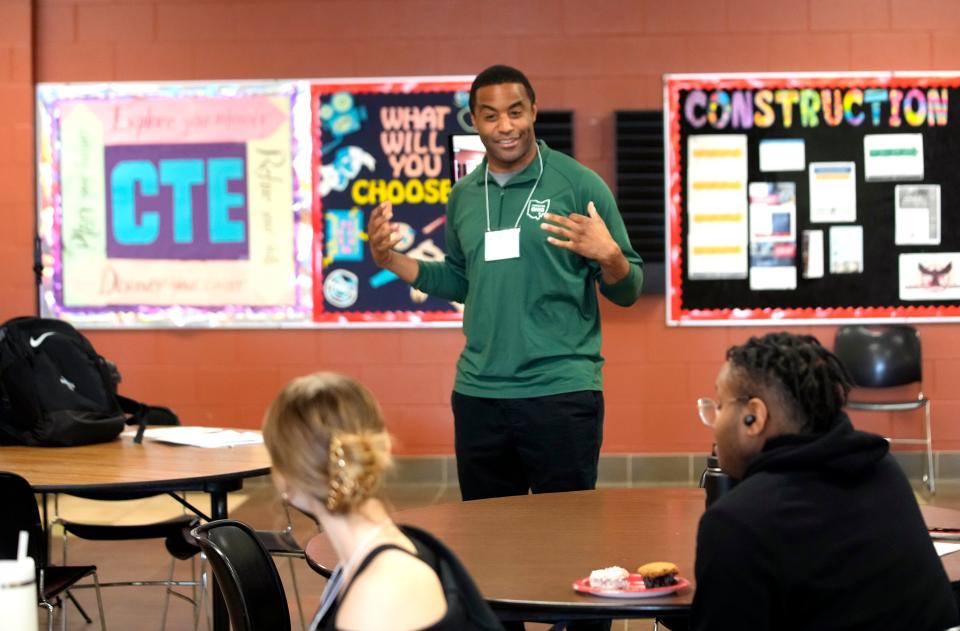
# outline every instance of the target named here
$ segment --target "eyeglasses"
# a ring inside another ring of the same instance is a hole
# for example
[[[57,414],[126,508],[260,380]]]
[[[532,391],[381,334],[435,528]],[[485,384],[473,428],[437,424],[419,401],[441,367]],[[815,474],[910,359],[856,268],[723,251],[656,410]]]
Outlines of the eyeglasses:
[[[713,399],[709,398],[698,398],[697,405],[699,416],[704,425],[711,427],[715,425],[717,418],[717,413],[720,406],[720,403]],[[732,399],[731,403],[735,402],[744,403],[754,397],[745,396]]]

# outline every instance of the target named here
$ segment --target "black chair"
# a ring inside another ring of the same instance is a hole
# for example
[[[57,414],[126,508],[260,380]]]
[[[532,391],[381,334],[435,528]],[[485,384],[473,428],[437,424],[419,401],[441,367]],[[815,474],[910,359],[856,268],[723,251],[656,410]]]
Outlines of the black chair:
[[[293,533],[293,523],[289,509],[285,503],[282,506],[286,517],[287,525],[283,530],[275,531],[257,530],[256,534],[271,556],[288,558],[287,559],[301,630],[306,631],[306,627],[295,566],[294,559],[307,559],[304,549],[297,541]]]
[[[170,596],[186,599],[194,606],[194,628],[198,627],[204,598],[195,592],[189,597],[172,590],[176,587],[191,587],[203,590],[207,587],[203,564],[200,569],[201,576],[197,579],[195,568],[191,568],[194,578],[190,580],[173,580],[176,560],[191,560],[200,550],[191,534],[192,529],[201,524],[200,518],[185,514],[165,521],[132,525],[87,524],[56,517],[54,523],[63,526],[65,532],[64,547],[64,563],[66,563],[66,534],[89,540],[112,541],[154,539],[163,539],[165,546],[172,558],[168,579],[156,581],[122,581],[101,583],[101,587],[129,586],[166,586],[166,592],[160,628],[164,630]],[[294,563],[294,559],[305,559],[305,553],[294,537],[292,519],[285,505],[287,525],[284,529],[275,531],[259,530],[255,532],[271,556],[287,557],[301,628],[306,629]],[[155,496],[155,493],[96,493],[92,494],[70,494],[77,497],[102,501],[132,500]]]
[[[54,523],[64,528],[63,553],[63,564],[67,563],[67,536],[71,535],[81,539],[104,541],[121,541],[155,539],[163,539],[166,548],[172,557],[168,579],[152,581],[139,580],[103,582],[100,587],[133,586],[164,586],[166,590],[160,629],[165,629],[169,602],[169,598],[173,596],[186,600],[194,606],[194,629],[198,628],[203,604],[203,594],[197,594],[197,589],[206,590],[205,568],[201,560],[199,578],[195,567],[191,566],[192,580],[174,580],[175,564],[177,560],[191,560],[200,550],[190,532],[202,522],[199,518],[186,514],[163,521],[145,524],[127,525],[97,524],[82,523],[67,519],[59,515],[58,499],[55,495]],[[301,629],[306,629],[294,561],[305,558],[305,553],[294,537],[292,519],[287,506],[283,505],[287,523],[285,529],[274,531],[255,531],[258,537],[272,556],[287,557]],[[152,492],[103,492],[89,493],[71,493],[70,496],[99,501],[118,501],[142,499],[157,496]],[[189,596],[173,591],[173,587],[191,587],[195,591]]]
[[[254,530],[244,523],[234,520],[225,519],[208,523],[194,529],[191,533],[207,557],[227,606],[233,631],[289,631],[291,623],[284,589],[275,565],[268,551]]]
[[[849,400],[848,405],[849,409],[876,412],[893,412],[923,409],[923,421],[922,436],[918,438],[887,438],[892,443],[924,446],[925,452],[925,470],[922,480],[931,494],[935,493],[935,472],[933,458],[931,428],[931,402],[922,392],[922,357],[919,333],[912,326],[900,324],[885,325],[851,325],[839,327],[835,338],[834,351],[849,371],[855,385],[860,388],[881,389],[918,383],[917,398],[907,400],[877,401]]]
[[[0,502],[5,508],[5,515],[0,521],[0,558],[16,558],[19,532],[23,529],[29,533],[28,552],[37,565],[38,604],[48,610],[48,629],[52,630],[54,606],[62,606],[61,593],[74,603],[87,623],[93,622],[79,604],[67,590],[87,576],[92,576],[96,594],[101,630],[106,630],[101,596],[96,569],[94,565],[74,566],[55,566],[48,563],[47,537],[42,524],[36,498],[29,483],[21,476],[8,472],[0,472]]]
[[[200,599],[197,595],[197,588],[202,588],[204,584],[202,576],[198,579],[192,560],[200,551],[189,535],[190,531],[200,523],[199,517],[186,513],[163,521],[142,524],[124,525],[79,522],[62,516],[59,511],[59,496],[54,495],[54,524],[62,527],[64,532],[62,564],[68,563],[68,537],[97,541],[135,541],[155,539],[161,539],[171,556],[169,575],[166,580],[152,581],[139,580],[102,582],[101,587],[130,586],[161,586],[165,588],[164,604],[160,624],[161,630],[165,629],[170,596],[174,596],[190,602],[194,608],[195,628],[200,616]],[[148,406],[133,400],[118,396],[123,409],[133,415],[127,423],[138,425],[140,435],[146,426],[180,426],[179,418],[170,409],[154,406]],[[125,501],[149,498],[159,495],[154,492],[108,491],[83,493],[70,493],[71,496],[97,501]],[[191,560],[191,580],[174,580],[176,560]],[[190,597],[175,591],[173,587],[190,587],[193,591]]]
[[[333,571],[329,568],[320,563],[313,557],[309,553],[309,551],[313,538],[306,545],[304,556],[306,563],[311,570],[325,579],[330,579],[332,575]],[[319,533],[313,537],[323,537],[325,536]]]
[[[190,514],[183,514],[163,521],[141,524],[122,525],[78,522],[59,515],[59,497],[54,497],[54,524],[63,528],[62,563],[68,563],[68,541],[70,537],[94,541],[135,541],[155,539],[162,540],[171,557],[169,576],[166,580],[143,580],[113,581],[102,583],[100,587],[135,586],[161,586],[165,588],[165,596],[160,628],[165,630],[170,595],[189,601],[194,606],[194,619],[199,619],[199,600],[195,590],[202,585],[202,580],[196,578],[196,568],[192,565],[192,560],[200,551],[188,534],[200,523],[200,519]],[[104,491],[87,494],[73,492],[69,495],[85,499],[100,501],[124,501],[148,498],[158,494],[149,492],[115,492]],[[192,580],[174,580],[175,564],[177,560],[191,560]],[[174,587],[191,587],[194,591],[190,597],[172,590]]]

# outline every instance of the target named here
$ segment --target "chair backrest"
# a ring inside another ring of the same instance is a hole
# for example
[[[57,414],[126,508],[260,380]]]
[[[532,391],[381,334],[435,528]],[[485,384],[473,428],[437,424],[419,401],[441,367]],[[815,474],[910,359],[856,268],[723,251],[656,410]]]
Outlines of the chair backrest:
[[[28,554],[34,560],[38,567],[45,567],[47,562],[46,540],[35,495],[29,483],[22,477],[14,473],[0,471],[0,506],[4,506],[4,514],[0,521],[0,558],[7,559],[16,558],[20,530],[26,530],[29,534]]]
[[[244,523],[234,520],[218,520],[195,528],[191,533],[208,558],[227,606],[234,631],[290,631],[290,619],[286,597],[278,572],[268,552],[258,538],[254,530]]]
[[[847,325],[839,328],[835,339],[834,352],[847,368],[856,386],[872,388],[892,387],[922,381],[922,358],[919,334],[912,326],[900,324],[885,325]]]

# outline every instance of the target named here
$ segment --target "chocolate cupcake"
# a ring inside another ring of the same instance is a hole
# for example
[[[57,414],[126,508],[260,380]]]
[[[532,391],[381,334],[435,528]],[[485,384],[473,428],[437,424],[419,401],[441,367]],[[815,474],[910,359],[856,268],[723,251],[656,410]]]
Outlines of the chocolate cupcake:
[[[637,573],[643,577],[644,584],[647,589],[670,586],[678,583],[677,576],[679,569],[675,564],[668,562],[652,562],[643,565],[638,568]]]

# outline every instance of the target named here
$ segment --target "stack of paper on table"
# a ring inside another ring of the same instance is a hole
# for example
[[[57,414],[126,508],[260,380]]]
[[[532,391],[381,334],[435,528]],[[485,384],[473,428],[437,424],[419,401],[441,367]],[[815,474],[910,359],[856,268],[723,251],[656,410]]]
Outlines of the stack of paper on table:
[[[944,556],[956,552],[960,549],[960,543],[941,541],[934,541],[934,546],[939,556],[943,557]]]
[[[178,426],[174,427],[151,428],[144,431],[144,438],[160,442],[206,448],[214,448],[253,444],[259,444],[263,442],[262,436],[259,432],[195,426]],[[132,436],[136,432],[126,432],[123,434]]]

